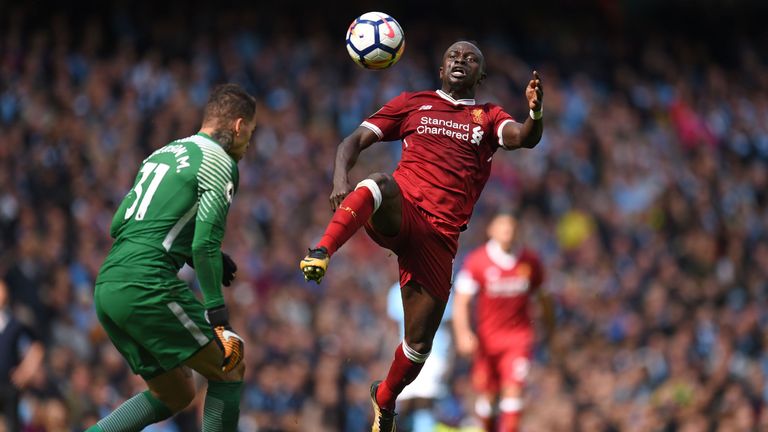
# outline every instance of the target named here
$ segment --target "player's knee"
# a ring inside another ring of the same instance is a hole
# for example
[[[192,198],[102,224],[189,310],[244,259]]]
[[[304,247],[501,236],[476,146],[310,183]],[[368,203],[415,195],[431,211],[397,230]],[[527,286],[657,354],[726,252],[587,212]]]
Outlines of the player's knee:
[[[368,179],[373,180],[376,184],[380,191],[381,195],[384,200],[395,197],[399,194],[399,188],[392,175],[384,173],[374,173],[369,176]]]
[[[228,372],[223,372],[220,368],[216,368],[216,371],[205,376],[209,381],[227,382],[231,382],[242,381],[245,375],[245,364],[241,361],[235,368]]]
[[[165,404],[168,409],[175,414],[183,410],[194,400],[195,395],[194,386],[182,385],[172,391],[170,391],[159,393],[152,390],[153,396]]]
[[[246,367],[244,362],[242,360],[234,369],[227,374],[227,379],[224,381],[241,381],[244,379]]]
[[[408,359],[415,363],[424,363],[430,355],[431,347],[431,340],[429,343],[408,341],[404,340],[402,344],[402,348],[403,352]]]

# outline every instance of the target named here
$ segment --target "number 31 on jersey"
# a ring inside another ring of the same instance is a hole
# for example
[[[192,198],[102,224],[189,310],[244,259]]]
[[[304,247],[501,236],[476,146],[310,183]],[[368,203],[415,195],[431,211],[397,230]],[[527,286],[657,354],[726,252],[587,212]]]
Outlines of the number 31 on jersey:
[[[148,162],[141,167],[141,178],[133,189],[133,191],[136,195],[136,198],[132,205],[126,210],[124,218],[126,220],[131,218],[135,214],[135,220],[143,220],[146,212],[155,193],[161,181],[170,168],[168,164]],[[150,176],[153,175],[146,192],[143,191],[143,186]]]

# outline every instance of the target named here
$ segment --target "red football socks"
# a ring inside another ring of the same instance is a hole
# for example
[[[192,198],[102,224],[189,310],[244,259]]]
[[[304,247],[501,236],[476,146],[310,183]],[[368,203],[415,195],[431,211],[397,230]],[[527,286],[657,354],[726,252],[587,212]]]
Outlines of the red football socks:
[[[518,398],[503,398],[500,402],[499,407],[501,412],[500,415],[500,432],[518,432],[518,425],[521,415],[523,406],[522,405],[522,400]]]
[[[349,194],[342,202],[336,210],[323,236],[316,247],[325,247],[330,256],[347,241],[348,241],[357,230],[365,224],[374,211],[374,200],[371,191],[366,187],[360,187]]]
[[[403,390],[406,386],[415,380],[424,365],[424,362],[418,363],[412,361],[406,357],[403,351],[402,342],[396,349],[394,359],[390,367],[387,377],[379,386],[376,395],[376,400],[380,407],[392,411],[395,409],[395,402],[397,397]]]
[[[500,432],[518,432],[518,424],[520,416],[520,411],[514,412],[502,412],[500,418]]]

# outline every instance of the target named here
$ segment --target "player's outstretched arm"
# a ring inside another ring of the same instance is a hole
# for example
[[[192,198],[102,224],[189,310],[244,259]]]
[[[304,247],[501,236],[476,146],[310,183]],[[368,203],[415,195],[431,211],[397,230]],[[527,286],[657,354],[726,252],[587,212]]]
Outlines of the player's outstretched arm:
[[[463,356],[469,356],[475,352],[477,345],[477,341],[476,336],[471,328],[470,321],[470,305],[473,295],[465,292],[456,292],[454,298],[452,324],[457,353]]]
[[[533,71],[532,78],[527,85],[525,93],[528,102],[529,110],[529,114],[524,123],[508,122],[502,131],[504,149],[511,150],[523,147],[526,148],[534,148],[539,142],[543,132],[543,120],[542,116],[543,100],[543,87],[540,76],[537,71]]]
[[[379,140],[378,136],[372,131],[366,127],[360,126],[351,134],[342,140],[337,149],[335,161],[333,180],[333,190],[330,196],[330,202],[332,210],[336,209],[344,198],[352,191],[352,186],[349,179],[349,172],[354,166],[360,153],[368,147]]]

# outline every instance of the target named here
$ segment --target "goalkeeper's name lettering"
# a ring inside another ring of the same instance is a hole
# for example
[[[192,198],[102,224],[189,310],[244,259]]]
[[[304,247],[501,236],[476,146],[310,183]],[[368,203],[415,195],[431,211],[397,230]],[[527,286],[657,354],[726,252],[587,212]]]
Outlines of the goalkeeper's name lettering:
[[[423,116],[420,121],[421,125],[417,127],[416,132],[419,134],[423,134],[442,135],[467,141],[469,140],[469,129],[470,125],[456,122],[452,120],[437,119],[427,116]]]
[[[153,153],[153,155],[165,153],[173,153],[177,163],[176,170],[177,173],[181,171],[181,170],[190,166],[189,161],[189,155],[184,155],[187,151],[186,147],[181,144],[170,144],[159,149]]]

